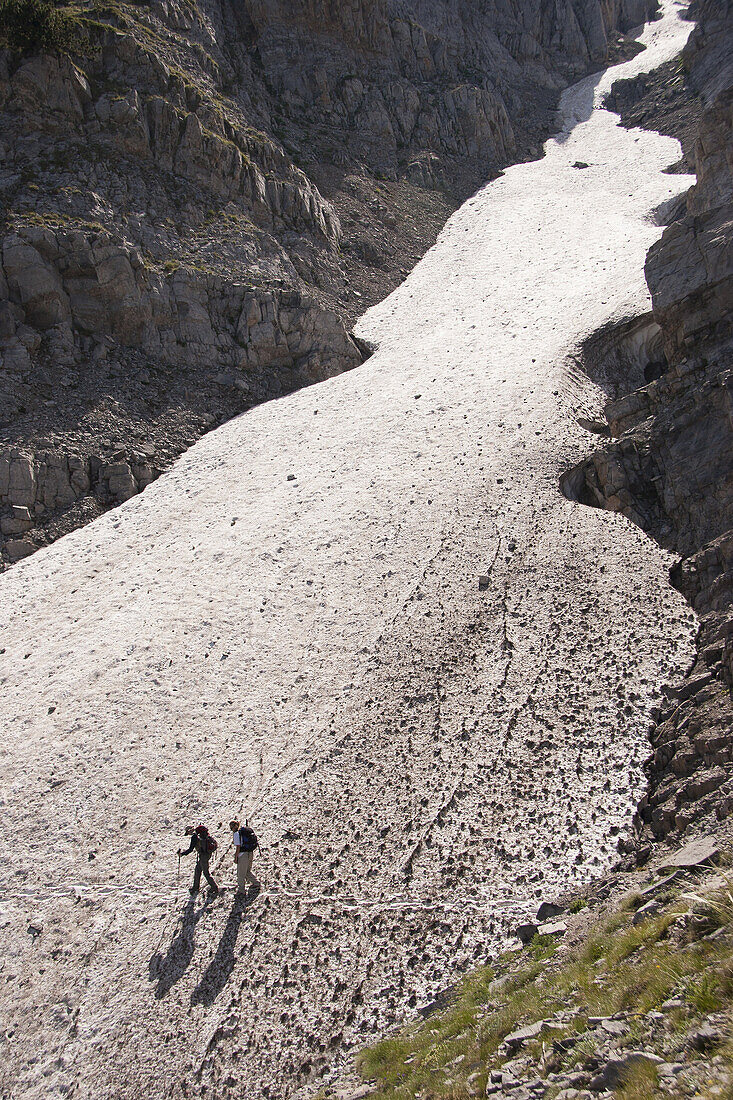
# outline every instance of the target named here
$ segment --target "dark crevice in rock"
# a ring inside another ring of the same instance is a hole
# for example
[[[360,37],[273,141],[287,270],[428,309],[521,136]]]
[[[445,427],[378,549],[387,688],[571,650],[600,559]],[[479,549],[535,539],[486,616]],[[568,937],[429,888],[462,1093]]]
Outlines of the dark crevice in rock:
[[[662,374],[668,367],[663,349],[661,329],[651,313],[643,315],[612,322],[602,327],[584,340],[579,349],[578,364],[585,374],[612,400],[618,400]]]

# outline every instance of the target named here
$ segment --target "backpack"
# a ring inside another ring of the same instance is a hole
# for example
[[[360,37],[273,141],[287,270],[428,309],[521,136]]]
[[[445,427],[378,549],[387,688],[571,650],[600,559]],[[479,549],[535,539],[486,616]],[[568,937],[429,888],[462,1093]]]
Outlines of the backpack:
[[[201,824],[196,830],[197,835],[205,842],[205,851],[210,854],[217,850],[218,846],[217,842],[208,832],[207,828]]]
[[[240,850],[247,852],[254,852],[258,847],[258,840],[255,833],[252,829],[245,825],[239,829],[238,833]]]

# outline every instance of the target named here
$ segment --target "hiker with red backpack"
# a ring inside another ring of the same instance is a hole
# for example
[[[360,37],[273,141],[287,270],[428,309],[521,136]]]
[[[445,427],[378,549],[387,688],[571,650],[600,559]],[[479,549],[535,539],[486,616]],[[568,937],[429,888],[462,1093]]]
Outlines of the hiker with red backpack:
[[[178,850],[178,857],[187,855],[195,850],[197,854],[197,858],[192,885],[189,892],[194,895],[198,892],[202,873],[214,895],[218,894],[219,888],[210,874],[209,867],[210,856],[215,852],[218,846],[216,841],[208,832],[207,828],[203,824],[197,827],[187,826],[185,830],[185,835],[191,838],[189,847],[186,851]]]
[[[233,836],[232,840],[235,848],[234,861],[237,867],[237,878],[238,888],[237,893],[241,896],[246,896],[248,882],[252,882],[258,891],[260,884],[251,871],[253,855],[259,844],[254,830],[249,827],[247,821],[241,828],[238,820],[234,820],[229,823]]]

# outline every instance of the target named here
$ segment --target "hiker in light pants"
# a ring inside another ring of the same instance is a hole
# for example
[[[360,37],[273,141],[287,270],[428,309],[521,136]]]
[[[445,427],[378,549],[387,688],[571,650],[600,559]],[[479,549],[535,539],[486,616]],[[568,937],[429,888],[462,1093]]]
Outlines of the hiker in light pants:
[[[251,882],[258,890],[260,885],[258,881],[251,871],[253,855],[258,843],[254,831],[246,826],[240,827],[239,821],[235,820],[229,823],[233,834],[233,843],[235,848],[234,861],[237,867],[237,893],[241,896],[246,896],[248,883]]]

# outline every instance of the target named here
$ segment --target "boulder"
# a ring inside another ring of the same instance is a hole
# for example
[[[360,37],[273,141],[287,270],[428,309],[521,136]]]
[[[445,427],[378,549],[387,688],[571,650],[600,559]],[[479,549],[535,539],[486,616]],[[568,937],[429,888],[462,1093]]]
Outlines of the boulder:
[[[3,262],[10,293],[18,297],[24,310],[27,322],[42,330],[48,329],[70,318],[69,300],[64,290],[60,276],[53,266],[41,256],[36,249],[16,236],[10,236],[3,246]]]
[[[673,855],[666,857],[663,866],[664,870],[691,869],[716,863],[719,857],[719,847],[711,837],[704,837],[692,841],[676,851]]]
[[[34,525],[34,521],[27,506],[23,506],[13,505],[9,514],[3,515],[0,519],[0,531],[4,536],[21,535],[31,529]]]
[[[509,1054],[513,1054],[518,1050],[527,1042],[537,1038],[545,1031],[560,1030],[560,1025],[555,1021],[541,1020],[525,1026],[505,1036],[502,1042],[502,1046]]]
[[[709,1023],[705,1023],[696,1030],[690,1033],[689,1038],[690,1045],[693,1049],[704,1053],[712,1050],[723,1042],[725,1037],[721,1029]]]
[[[547,902],[542,902],[537,913],[537,921],[541,923],[549,920],[562,914],[564,911],[563,907],[555,903]]]
[[[639,1051],[631,1051],[620,1056],[609,1059],[603,1068],[589,1083],[589,1088],[596,1092],[602,1092],[622,1086],[629,1073],[640,1066],[660,1066],[664,1060],[656,1055]]]
[[[12,539],[7,542],[4,549],[8,559],[11,563],[15,563],[34,553],[36,547],[30,542],[23,539]]]
[[[662,907],[658,901],[651,899],[636,910],[632,919],[632,924],[637,925],[642,923],[647,919],[656,915]]]
[[[567,925],[565,921],[550,921],[539,924],[538,931],[539,934],[545,936],[563,936],[567,930]]]
[[[522,944],[528,945],[539,931],[538,925],[533,922],[527,922],[518,926],[515,931],[516,936],[518,937]]]

